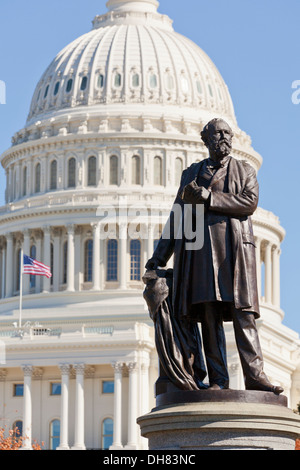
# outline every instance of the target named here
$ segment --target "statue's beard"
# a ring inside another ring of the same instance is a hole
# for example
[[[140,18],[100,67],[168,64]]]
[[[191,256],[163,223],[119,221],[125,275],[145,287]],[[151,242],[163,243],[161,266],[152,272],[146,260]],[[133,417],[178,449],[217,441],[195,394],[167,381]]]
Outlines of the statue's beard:
[[[220,159],[225,157],[229,155],[231,151],[232,147],[230,143],[226,140],[222,140],[222,141],[214,143],[211,145],[211,149],[216,156]]]

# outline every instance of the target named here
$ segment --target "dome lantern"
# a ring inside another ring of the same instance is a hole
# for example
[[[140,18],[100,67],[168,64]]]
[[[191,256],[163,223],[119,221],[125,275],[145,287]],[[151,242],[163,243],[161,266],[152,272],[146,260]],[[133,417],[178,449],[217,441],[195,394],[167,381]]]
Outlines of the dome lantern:
[[[129,0],[109,0],[106,4],[109,11],[134,11],[154,13],[156,12],[159,5],[158,1],[154,0],[137,0],[133,1]]]

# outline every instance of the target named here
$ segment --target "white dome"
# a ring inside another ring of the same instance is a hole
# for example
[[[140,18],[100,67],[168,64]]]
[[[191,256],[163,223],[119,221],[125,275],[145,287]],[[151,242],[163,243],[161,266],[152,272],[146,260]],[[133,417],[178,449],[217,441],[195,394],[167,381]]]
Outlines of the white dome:
[[[200,110],[202,118],[205,110],[228,119],[231,124],[236,124],[231,98],[226,85],[216,67],[210,59],[194,42],[173,31],[172,22],[167,16],[157,13],[156,8],[159,3],[154,0],[139,0],[134,2],[117,0],[110,0],[107,4],[109,12],[104,15],[95,17],[92,30],[75,40],[61,51],[51,63],[39,82],[34,93],[28,118],[27,125],[52,116],[56,116],[88,106],[88,112],[100,114],[114,108],[110,105],[131,104],[140,105],[144,107],[152,104],[178,106],[193,109],[193,114],[199,116]]]

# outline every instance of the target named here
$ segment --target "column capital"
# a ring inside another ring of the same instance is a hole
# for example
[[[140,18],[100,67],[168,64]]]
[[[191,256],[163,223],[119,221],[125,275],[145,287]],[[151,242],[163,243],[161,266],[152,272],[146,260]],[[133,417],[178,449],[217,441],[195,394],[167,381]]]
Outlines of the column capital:
[[[31,230],[27,228],[26,227],[23,231],[23,236],[26,237],[30,237],[31,233]]]
[[[58,365],[58,366],[60,370],[62,375],[68,375],[70,374],[71,366],[71,365],[66,363],[62,363]]]
[[[67,224],[66,226],[67,232],[69,234],[74,234],[75,228],[75,224],[69,223],[71,224]]]
[[[52,231],[53,235],[53,237],[60,237],[61,235],[61,229],[56,227],[56,229],[55,227]]]
[[[25,377],[26,376],[30,376],[30,377],[32,376],[34,367],[31,365],[22,365],[21,367],[23,371]]]
[[[13,232],[8,232],[4,234],[4,235],[6,239],[7,240],[12,241],[13,239]]]
[[[44,235],[50,235],[51,233],[51,226],[49,225],[45,225],[47,226],[43,226],[42,229],[44,233]]]
[[[91,224],[90,224],[92,228],[93,232],[95,232],[100,229],[100,223],[99,221],[97,222],[91,222]]]
[[[124,368],[124,363],[122,362],[115,362],[111,364],[114,369],[116,373],[122,373],[122,372]]]
[[[0,382],[2,382],[6,380],[7,372],[7,370],[5,369],[0,369]]]
[[[73,367],[76,372],[76,375],[84,375],[86,365],[83,363],[76,363],[78,364],[74,364]]]
[[[137,362],[128,362],[130,363],[126,363],[127,367],[128,367],[129,373],[136,372],[137,370]]]

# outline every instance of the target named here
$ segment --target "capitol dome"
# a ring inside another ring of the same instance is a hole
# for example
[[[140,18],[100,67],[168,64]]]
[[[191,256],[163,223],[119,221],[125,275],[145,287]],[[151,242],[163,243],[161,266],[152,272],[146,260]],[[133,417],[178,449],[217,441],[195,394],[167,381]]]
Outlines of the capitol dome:
[[[74,449],[103,448],[109,443],[115,449],[146,448],[146,444],[139,434],[136,419],[154,406],[153,392],[158,366],[152,323],[142,295],[144,266],[152,255],[175,198],[182,171],[193,163],[207,158],[208,152],[200,136],[203,126],[213,117],[221,117],[229,123],[234,133],[232,156],[248,162],[258,171],[263,159],[253,148],[250,137],[238,126],[229,92],[219,72],[208,56],[192,41],[175,32],[168,16],[159,14],[157,0],[108,0],[107,13],[94,17],[92,30],[65,47],[51,63],[36,86],[25,126],[14,134],[11,147],[0,156],[6,175],[6,204],[0,208],[0,335],[6,346],[7,363],[0,371],[0,386],[6,387],[1,404],[12,424],[16,406],[9,394],[15,384],[27,383],[23,414],[15,418],[24,422],[36,438],[53,444],[48,434],[52,422],[60,429],[60,449],[68,449],[72,439]],[[282,386],[296,407],[296,386],[292,380],[298,343],[298,335],[281,325],[284,314],[280,307],[280,246],[285,234],[276,215],[259,207],[253,217],[261,313],[260,327],[267,374],[272,382]],[[22,252],[51,267],[52,278],[24,275],[22,286],[22,318],[19,307],[21,289],[20,258]],[[231,375],[231,388],[242,388],[243,380],[230,324],[228,330],[228,359]],[[49,388],[31,387],[31,378],[49,385],[63,384],[61,403],[49,395]],[[44,404],[31,411],[31,399]],[[89,416],[84,426],[84,412]],[[69,413],[69,405],[76,409]]]
[[[29,126],[40,119],[58,118],[66,113],[87,112],[91,115],[120,112],[120,104],[126,104],[126,115],[133,110],[135,114],[143,113],[143,108],[147,107],[155,114],[161,110],[157,106],[175,106],[178,114],[178,106],[182,107],[182,117],[198,120],[199,114],[208,116],[212,113],[225,117],[232,123],[236,123],[230,94],[219,72],[208,56],[193,42],[173,30],[172,22],[167,16],[158,14],[156,10],[156,2],[125,2],[121,3],[109,1],[107,5],[111,11],[94,19],[92,31],[78,38],[62,50],[48,67],[38,84],[34,93],[27,123]]]

